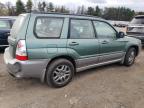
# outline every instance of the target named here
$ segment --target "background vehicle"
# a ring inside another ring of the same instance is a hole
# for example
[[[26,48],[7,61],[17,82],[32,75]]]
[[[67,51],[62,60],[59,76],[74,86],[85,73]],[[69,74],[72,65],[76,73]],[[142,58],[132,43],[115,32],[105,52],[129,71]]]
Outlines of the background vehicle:
[[[10,34],[10,30],[15,20],[15,18],[13,17],[0,17],[0,50],[1,50],[8,46],[8,40],[7,42],[8,37]]]
[[[18,17],[13,26],[10,35],[8,39],[10,46],[5,51],[4,55],[4,59],[10,74],[18,78],[29,77],[40,78],[43,82],[45,79],[49,86],[58,87],[62,87],[66,85],[71,81],[73,77],[75,72],[79,72],[84,70],[98,66],[119,62],[127,66],[131,66],[134,62],[137,55],[138,55],[141,48],[141,41],[137,39],[129,37],[125,37],[123,32],[119,32],[115,30],[115,28],[106,21],[102,19],[94,17],[78,15],[63,14],[47,13],[49,14],[43,13],[45,14],[37,13],[29,13],[25,14],[22,14]]]
[[[118,21],[108,20],[110,24],[111,24],[115,27],[117,27],[124,28],[128,26],[129,22],[127,21]]]
[[[141,40],[143,45],[144,45],[144,15],[139,15],[134,18],[133,19],[130,23],[127,28],[127,33],[129,36],[137,38]]]

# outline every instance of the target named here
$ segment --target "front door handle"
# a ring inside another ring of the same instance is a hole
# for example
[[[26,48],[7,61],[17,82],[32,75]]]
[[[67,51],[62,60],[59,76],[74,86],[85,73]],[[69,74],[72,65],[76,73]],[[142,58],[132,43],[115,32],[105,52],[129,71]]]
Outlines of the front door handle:
[[[108,44],[110,42],[105,40],[100,43],[102,44]]]
[[[72,42],[68,44],[71,46],[75,46],[80,44],[76,42]]]

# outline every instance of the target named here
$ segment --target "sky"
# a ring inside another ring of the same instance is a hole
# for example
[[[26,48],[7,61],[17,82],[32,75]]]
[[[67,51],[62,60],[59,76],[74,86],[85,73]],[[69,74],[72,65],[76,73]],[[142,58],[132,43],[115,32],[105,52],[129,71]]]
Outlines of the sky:
[[[31,0],[35,3],[41,1],[53,2],[56,5],[64,5],[69,8],[71,9],[75,8],[74,9],[79,6],[83,5],[87,7],[90,6],[95,6],[97,5],[102,8],[105,7],[116,7],[123,6],[128,7],[136,11],[144,11],[144,0]],[[16,0],[0,0],[0,2],[5,3],[9,1],[12,2],[13,6],[15,4]],[[25,3],[28,1],[26,0],[21,0]]]

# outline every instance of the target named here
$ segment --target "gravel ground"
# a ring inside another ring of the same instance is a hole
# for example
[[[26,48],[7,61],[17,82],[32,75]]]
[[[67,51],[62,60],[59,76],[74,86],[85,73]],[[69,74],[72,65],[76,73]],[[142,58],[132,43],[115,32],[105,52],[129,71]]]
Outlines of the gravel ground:
[[[9,75],[6,70],[5,66],[3,62],[3,55],[4,54],[0,53],[0,108],[64,108],[62,107],[69,108],[143,108],[144,104],[144,49],[136,60],[136,62],[132,67],[128,67],[117,65],[119,64],[114,64],[93,69],[82,72],[77,74],[74,79],[70,84],[65,87],[58,89],[51,88],[37,80],[38,79],[25,79],[17,80]]]

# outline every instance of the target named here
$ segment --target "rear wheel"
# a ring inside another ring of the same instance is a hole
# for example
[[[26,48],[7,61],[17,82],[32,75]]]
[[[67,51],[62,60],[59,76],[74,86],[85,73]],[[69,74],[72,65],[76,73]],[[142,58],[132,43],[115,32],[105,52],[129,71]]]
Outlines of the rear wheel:
[[[129,66],[133,65],[134,61],[135,61],[136,53],[136,49],[134,48],[130,48],[127,52],[125,57],[124,64],[124,65]]]
[[[74,75],[74,68],[73,64],[69,61],[65,59],[56,59],[58,60],[54,60],[50,65],[47,70],[46,79],[48,85],[54,87],[62,87],[68,84],[72,79]]]

